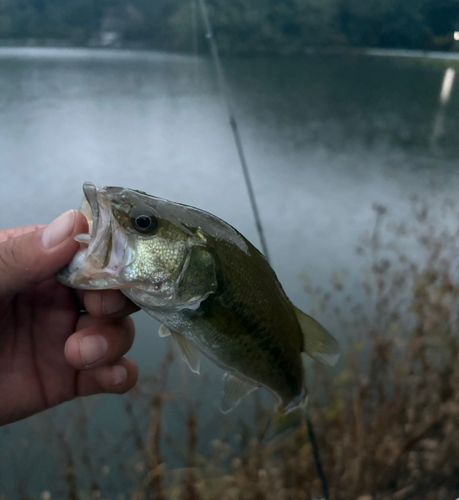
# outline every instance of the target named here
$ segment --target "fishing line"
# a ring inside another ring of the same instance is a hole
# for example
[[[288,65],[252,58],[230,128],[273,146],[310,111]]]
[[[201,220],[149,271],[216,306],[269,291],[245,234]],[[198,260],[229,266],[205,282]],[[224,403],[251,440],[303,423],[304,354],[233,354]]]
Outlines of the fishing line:
[[[245,181],[262,249],[267,260],[270,261],[268,249],[258,208],[251,179],[248,168],[234,112],[230,101],[229,92],[224,72],[222,66],[217,43],[215,39],[206,4],[206,0],[198,0],[205,27],[206,32],[215,66],[222,99],[227,111],[229,121],[235,142]],[[311,443],[316,470],[322,484],[324,500],[329,500],[329,490],[327,478],[324,471],[319,448],[315,433],[313,423],[307,413],[306,419],[308,434]]]
[[[191,6],[190,4],[191,12],[191,22],[192,38],[192,42],[194,62],[193,66],[194,72],[194,85],[197,89],[198,81],[198,37],[197,20],[198,22],[197,16],[198,12],[197,11],[197,5],[196,0],[191,0]]]
[[[320,454],[320,450],[319,446],[317,442],[313,424],[311,420],[309,415],[307,415],[306,418],[308,433],[312,448],[317,473],[321,481],[324,498],[324,500],[329,500],[329,487],[328,482],[323,466]]]

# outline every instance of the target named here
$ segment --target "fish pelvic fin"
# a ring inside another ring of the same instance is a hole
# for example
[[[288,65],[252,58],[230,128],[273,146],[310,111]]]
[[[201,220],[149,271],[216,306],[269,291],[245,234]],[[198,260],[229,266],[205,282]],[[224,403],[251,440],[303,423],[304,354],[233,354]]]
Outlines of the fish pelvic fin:
[[[317,321],[294,306],[293,307],[303,335],[303,351],[311,357],[316,360],[331,366],[335,365],[340,356],[340,349],[339,344],[335,338],[321,325]]]
[[[158,336],[161,337],[166,337],[171,335],[171,331],[166,327],[164,325],[160,325],[160,327],[158,331]]]
[[[238,405],[241,400],[257,389],[257,386],[235,376],[227,373],[224,376],[224,383],[223,396],[220,407],[221,412],[225,414],[229,412]]]
[[[200,359],[199,354],[197,350],[190,341],[186,337],[179,333],[171,330],[169,330],[172,336],[176,342],[178,346],[181,353],[182,359],[186,362],[193,373],[200,374]]]

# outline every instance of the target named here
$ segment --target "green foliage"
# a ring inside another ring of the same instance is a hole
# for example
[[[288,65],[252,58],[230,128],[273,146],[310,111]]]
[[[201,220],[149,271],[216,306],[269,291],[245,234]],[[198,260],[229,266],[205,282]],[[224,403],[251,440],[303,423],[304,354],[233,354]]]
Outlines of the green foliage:
[[[256,0],[227,2],[223,0],[211,0],[211,14],[216,34],[223,51],[248,52],[297,52],[311,46],[319,46],[335,44],[340,38],[340,34],[336,26],[336,20],[338,12],[338,0],[290,0],[286,1],[276,0]]]
[[[0,36],[12,38],[65,38],[72,39],[76,32],[84,31],[89,33],[93,27],[91,23],[93,19],[93,0],[34,0],[1,0],[0,5]]]
[[[310,47],[339,46],[375,46],[426,49],[446,49],[453,44],[452,32],[459,27],[459,3],[454,0],[232,0],[207,0],[212,21],[222,51],[234,53],[289,53],[300,52]],[[195,25],[202,36],[203,28],[200,19],[198,0],[0,0],[0,38],[59,38],[83,45],[98,36],[101,31],[115,31],[127,42],[139,42],[145,46],[161,49],[192,51]]]
[[[340,7],[340,26],[342,31],[353,45],[364,45],[388,47],[401,47],[422,49],[435,48],[435,35],[450,35],[452,45],[452,34],[459,19],[459,4],[450,0],[440,0],[433,2],[429,0],[368,0],[364,2],[357,0],[342,0]]]
[[[287,53],[300,52],[310,47],[339,46],[343,45],[362,46],[398,47],[424,49],[444,49],[453,45],[452,32],[459,27],[459,3],[455,0],[338,0],[219,0],[208,0],[211,18],[222,52],[243,53]],[[202,36],[202,23],[193,21],[200,17],[197,0],[0,0],[0,38],[47,38],[66,39],[73,43],[84,44],[109,27],[120,34],[124,40],[159,49],[192,51],[195,25]]]

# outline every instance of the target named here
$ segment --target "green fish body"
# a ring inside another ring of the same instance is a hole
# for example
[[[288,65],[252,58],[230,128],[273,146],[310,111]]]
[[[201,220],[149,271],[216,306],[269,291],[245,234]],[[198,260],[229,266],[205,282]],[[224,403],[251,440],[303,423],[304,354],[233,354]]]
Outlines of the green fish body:
[[[183,357],[194,372],[199,373],[199,352],[226,371],[221,411],[228,412],[244,397],[258,387],[265,387],[274,395],[281,410],[290,411],[306,401],[306,390],[302,354],[306,353],[325,363],[334,364],[340,354],[337,342],[322,326],[291,303],[265,257],[233,227],[213,215],[198,209],[151,196],[141,192],[117,187],[97,188],[88,182],[84,186],[85,198],[81,209],[88,219],[92,234],[77,237],[83,246],[69,265],[58,273],[58,280],[69,286],[86,289],[118,288],[135,303],[161,323],[160,336],[171,336],[176,340]]]

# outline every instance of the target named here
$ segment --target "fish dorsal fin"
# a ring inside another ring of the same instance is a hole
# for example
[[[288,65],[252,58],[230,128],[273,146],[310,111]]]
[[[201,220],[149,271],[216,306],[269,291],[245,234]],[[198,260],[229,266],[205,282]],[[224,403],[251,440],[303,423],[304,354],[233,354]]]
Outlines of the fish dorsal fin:
[[[229,413],[241,400],[252,392],[258,388],[254,385],[230,374],[225,374],[224,379],[223,397],[220,408],[222,413]]]
[[[160,325],[158,332],[159,337],[166,337],[171,335],[171,331],[166,327],[164,325]]]
[[[197,350],[189,340],[181,334],[175,331],[169,330],[177,344],[181,352],[182,357],[187,363],[192,372],[199,374],[200,372],[200,359],[199,354]]]
[[[303,336],[303,351],[314,359],[323,363],[334,366],[340,355],[340,350],[339,345],[336,339],[321,325],[317,321],[294,306],[296,316],[300,325]]]

